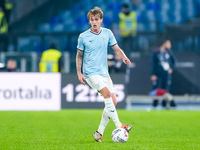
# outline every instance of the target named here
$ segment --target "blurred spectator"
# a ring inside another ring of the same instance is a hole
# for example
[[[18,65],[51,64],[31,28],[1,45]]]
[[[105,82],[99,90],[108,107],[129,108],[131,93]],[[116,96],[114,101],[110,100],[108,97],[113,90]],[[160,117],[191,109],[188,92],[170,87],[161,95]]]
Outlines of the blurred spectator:
[[[62,60],[62,53],[58,50],[56,48],[56,44],[54,43],[53,42],[50,46],[50,48],[42,53],[42,55],[39,65],[39,71],[42,72],[61,72],[63,63]]]
[[[152,65],[151,70],[152,68],[152,74],[151,79],[153,84],[153,88],[154,90],[158,89],[162,89],[166,91],[166,93],[170,93],[171,79],[172,75],[175,65],[175,57],[171,49],[171,44],[170,40],[162,39],[161,39],[160,43],[160,47],[153,52],[152,59]],[[165,107],[167,106],[167,101],[168,100],[164,99],[162,101],[162,106]],[[155,99],[153,101],[153,105],[155,108],[158,104],[158,101],[159,100]],[[170,102],[170,106],[173,107],[177,106],[176,105],[173,99]]]
[[[7,22],[9,23],[10,14],[12,9],[12,5],[9,0],[0,0],[0,7],[1,7],[3,12],[4,12]]]
[[[8,27],[5,15],[2,8],[0,6],[0,51],[7,51],[7,42],[8,44],[7,36],[6,35],[2,35],[6,33],[7,33],[8,29]]]
[[[17,62],[15,60],[11,59],[9,60],[8,61],[6,67],[6,72],[20,72],[20,71],[17,67]]]
[[[141,3],[141,0],[132,0],[132,2],[133,10],[136,11],[138,7]]]
[[[137,23],[137,17],[136,12],[132,11],[130,11],[128,4],[124,4],[123,3],[121,12],[119,14],[120,23],[119,21],[120,34],[122,37],[122,44],[121,46],[122,48],[129,57],[132,50],[132,49],[135,44],[133,45],[133,37],[137,36],[136,35]]]
[[[175,103],[174,103],[173,96],[165,90],[163,89],[158,89],[160,88],[156,89],[155,89],[149,92],[149,95],[152,96],[162,96],[162,97],[164,100],[162,104],[162,106],[163,104],[165,108],[169,109],[170,107],[170,104],[174,106],[171,106],[171,107],[175,107]],[[174,104],[172,104],[173,102]]]
[[[8,26],[5,14],[3,11],[2,7],[0,7],[0,34],[6,33],[8,30]]]
[[[112,73],[125,73],[126,71],[126,63],[125,65],[120,54],[116,52],[113,59],[109,60],[108,62],[109,72]]]

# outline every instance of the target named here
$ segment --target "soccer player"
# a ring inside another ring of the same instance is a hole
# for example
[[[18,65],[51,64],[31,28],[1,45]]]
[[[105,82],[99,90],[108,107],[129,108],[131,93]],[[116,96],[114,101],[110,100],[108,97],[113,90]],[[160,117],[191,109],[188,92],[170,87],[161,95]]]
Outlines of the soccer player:
[[[117,52],[121,55],[125,64],[132,65],[130,61],[119,47],[113,34],[111,30],[101,27],[103,19],[103,11],[98,7],[94,7],[96,8],[90,10],[87,15],[91,28],[80,34],[78,39],[77,52],[76,61],[77,73],[79,81],[85,86],[85,81],[94,89],[100,93],[104,97],[105,107],[103,111],[102,118],[98,130],[93,133],[94,139],[99,142],[101,142],[103,137],[104,130],[108,123],[110,118],[112,118],[117,128],[125,128],[128,132],[132,129],[132,125],[128,125],[122,124],[119,120],[117,112],[115,107],[117,103],[115,92],[112,81],[110,77],[108,72],[107,55],[107,51],[108,45],[110,46]]]

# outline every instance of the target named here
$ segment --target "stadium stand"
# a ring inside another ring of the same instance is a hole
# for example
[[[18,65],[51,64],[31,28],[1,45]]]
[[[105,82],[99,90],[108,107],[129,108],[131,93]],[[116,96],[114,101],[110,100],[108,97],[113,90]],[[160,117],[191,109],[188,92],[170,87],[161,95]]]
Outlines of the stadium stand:
[[[138,45],[136,50],[141,52],[148,53],[149,49],[147,47],[151,47],[153,43],[159,35],[161,33],[165,32],[166,24],[179,25],[185,24],[189,20],[196,18],[200,11],[200,4],[199,0],[177,0],[173,1],[167,0],[140,0],[135,7],[132,0],[98,0],[100,1],[84,0],[68,1],[60,0],[56,3],[52,0],[42,0],[21,1],[17,4],[17,0],[14,1],[16,5],[13,10],[11,18],[11,23],[10,25],[13,31],[20,32],[28,31],[31,35],[31,32],[38,33],[38,37],[34,36],[25,37],[27,42],[24,42],[23,37],[18,38],[17,44],[18,43],[23,46],[16,46],[18,51],[24,51],[23,45],[27,45],[30,49],[32,51],[40,52],[48,47],[48,40],[50,40],[51,35],[47,38],[39,34],[48,33],[61,33],[58,42],[61,47],[64,51],[68,51],[72,53],[76,52],[76,48],[72,45],[76,44],[76,39],[79,33],[90,27],[88,23],[87,17],[87,13],[89,9],[95,6],[101,7],[104,12],[104,19],[103,26],[113,29],[113,31],[116,35],[117,40],[120,42],[120,36],[114,30],[119,30],[118,23],[118,14],[121,10],[121,4],[125,2],[129,4],[137,13],[138,26],[137,30],[138,34]],[[181,46],[177,46],[176,51],[183,50]],[[72,36],[63,36],[69,33],[74,35]],[[152,33],[151,35],[145,34],[145,36],[141,35],[144,33]],[[185,47],[184,50],[191,49],[191,45],[189,48]],[[25,5],[27,9],[20,9],[24,7]],[[190,40],[185,39],[190,43]]]
[[[162,31],[164,28],[164,24],[169,23],[181,24],[190,19],[195,17],[198,12],[197,5],[198,7],[198,1],[192,0],[178,0],[174,1],[164,0],[159,1],[157,0],[142,0],[141,2],[135,10],[138,15],[138,22],[143,26],[144,24],[145,28],[140,29],[140,31],[154,31],[158,30]],[[124,1],[122,0],[118,1],[114,0],[108,1],[104,0],[96,1],[92,1],[88,0],[86,1],[82,0],[78,2],[71,5],[70,9],[65,10],[56,17],[52,17],[48,23],[40,24],[39,31],[43,32],[51,30],[52,32],[61,31],[84,31],[87,26],[88,28],[88,22],[85,17],[89,9],[95,6],[100,6],[105,13],[104,27],[110,27],[112,22],[117,22],[118,20],[117,16],[121,9],[121,5]],[[65,18],[69,18],[69,15],[77,10],[79,10],[74,16],[73,20],[69,20],[66,25]],[[160,24],[159,28],[155,28],[155,22],[158,22]],[[65,28],[65,26],[69,27],[76,26],[70,30],[69,28]],[[60,26],[59,30],[56,30],[55,26]],[[131,5],[132,7],[131,1],[127,1]],[[51,27],[53,28],[48,28],[47,24]],[[81,28],[75,28],[79,26]]]

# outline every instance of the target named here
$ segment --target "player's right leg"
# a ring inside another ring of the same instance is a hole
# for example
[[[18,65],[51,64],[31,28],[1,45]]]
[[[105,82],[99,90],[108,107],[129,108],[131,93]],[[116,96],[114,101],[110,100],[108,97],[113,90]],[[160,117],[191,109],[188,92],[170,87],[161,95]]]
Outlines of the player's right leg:
[[[94,139],[98,142],[102,142],[103,135],[97,131],[96,130],[93,134]]]
[[[107,125],[110,119],[109,112],[104,108],[102,115],[101,121],[97,131],[102,135],[103,135],[105,128]],[[95,139],[97,142],[96,138]]]
[[[110,119],[109,112],[104,108],[102,115],[101,121],[99,126],[98,130],[93,133],[94,139],[99,142],[103,141],[102,140],[103,135],[105,128],[107,125]],[[94,75],[96,76],[92,76],[86,79],[87,82],[90,86],[91,87],[97,91],[99,91],[107,86],[106,85],[104,82],[102,77],[98,75]]]

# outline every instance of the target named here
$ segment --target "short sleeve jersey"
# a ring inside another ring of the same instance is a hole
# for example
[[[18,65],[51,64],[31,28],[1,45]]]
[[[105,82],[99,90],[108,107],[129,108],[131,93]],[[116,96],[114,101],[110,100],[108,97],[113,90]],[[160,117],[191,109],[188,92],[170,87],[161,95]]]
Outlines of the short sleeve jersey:
[[[93,32],[89,29],[79,35],[77,49],[82,50],[83,52],[83,74],[85,78],[87,78],[94,75],[108,76],[108,71],[107,56],[108,46],[113,46],[118,43],[116,41],[116,40],[111,30],[101,27],[101,29],[100,33],[97,34]]]

